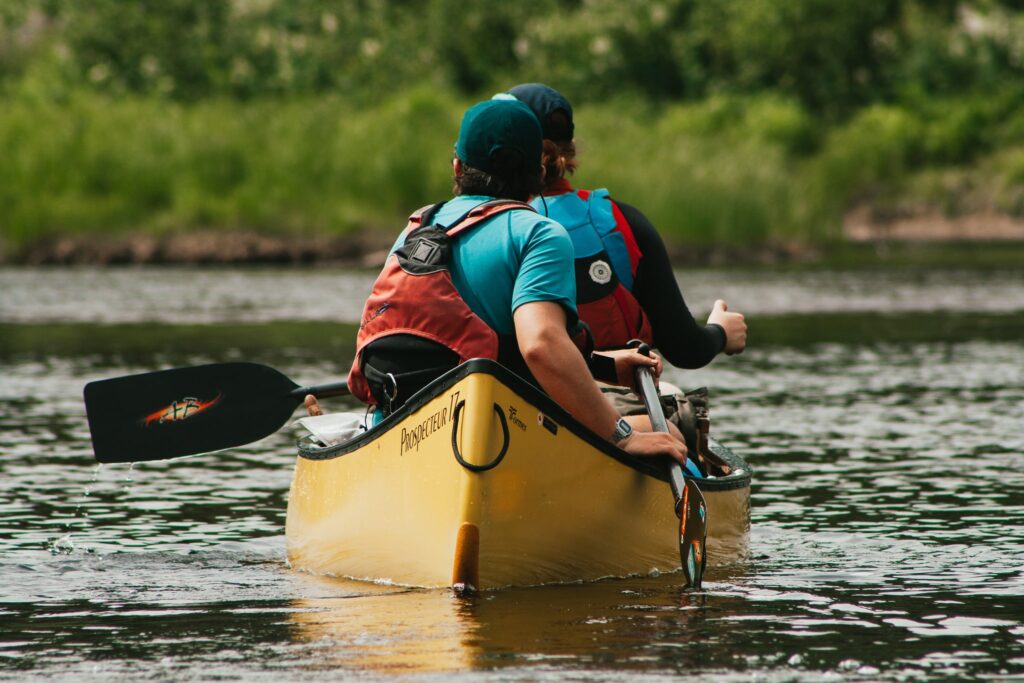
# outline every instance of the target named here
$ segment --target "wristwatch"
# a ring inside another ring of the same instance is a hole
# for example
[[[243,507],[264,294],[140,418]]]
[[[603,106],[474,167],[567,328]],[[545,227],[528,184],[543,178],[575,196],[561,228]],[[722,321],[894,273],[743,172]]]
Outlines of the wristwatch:
[[[611,441],[616,445],[631,435],[633,431],[632,427],[624,418],[620,418],[616,423],[616,427],[611,437]]]

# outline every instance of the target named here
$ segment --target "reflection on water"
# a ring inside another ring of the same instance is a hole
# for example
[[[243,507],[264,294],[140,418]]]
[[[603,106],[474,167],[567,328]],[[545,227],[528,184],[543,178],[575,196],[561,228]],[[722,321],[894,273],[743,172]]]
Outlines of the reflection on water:
[[[276,320],[306,320],[357,321],[376,274],[369,271],[310,269],[259,269],[151,268],[0,268],[0,288],[5,294],[0,300],[0,320],[8,322],[67,322],[118,323],[144,321],[188,323],[266,322]]]
[[[80,390],[87,380],[174,365],[222,360],[216,345],[138,343],[131,354],[112,348],[117,335],[81,341],[73,354],[46,350],[46,332],[21,327],[21,350],[0,357],[0,678],[321,680],[327,678],[458,680],[668,680],[684,675],[712,681],[1024,679],[1024,344],[1002,336],[891,343],[856,342],[762,346],[698,372],[668,374],[681,385],[713,387],[712,432],[750,460],[755,469],[749,555],[710,574],[703,594],[683,593],[676,574],[486,593],[466,600],[451,594],[309,576],[286,567],[282,530],[294,452],[289,429],[243,449],[175,461],[96,467],[91,458]],[[301,336],[285,343],[271,325],[252,351],[300,382],[321,382],[341,374],[346,358],[341,346],[303,345]]]
[[[327,670],[367,670],[381,673],[452,672],[472,669],[479,653],[474,636],[473,609],[477,598],[461,599],[449,591],[373,588],[337,580],[317,579],[324,583],[322,590],[336,592],[352,591],[342,597],[327,597],[298,600],[293,603],[296,610],[288,615],[297,639],[318,650],[316,667]]]
[[[0,268],[0,321],[24,323],[43,322],[120,323],[146,321],[190,324],[210,323],[267,322],[279,320],[357,322],[377,271],[354,271],[335,268],[289,269],[270,268],[238,269],[177,267],[99,268]],[[726,299],[737,310],[758,315],[802,314],[828,312],[892,313],[950,311],[991,314],[1021,310],[1024,305],[1024,273],[1020,270],[934,270],[786,271],[762,270],[745,272],[730,268],[680,272],[676,275],[690,308],[705,315],[717,297]]]

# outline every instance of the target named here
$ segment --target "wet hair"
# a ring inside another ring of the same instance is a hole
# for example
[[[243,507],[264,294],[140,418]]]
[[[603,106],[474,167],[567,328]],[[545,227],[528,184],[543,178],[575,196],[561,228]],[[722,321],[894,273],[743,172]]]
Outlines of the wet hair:
[[[509,149],[498,149],[491,158],[495,170],[489,173],[462,163],[462,172],[454,178],[453,195],[483,195],[498,198],[526,201],[532,196],[540,193],[543,187],[540,166],[530,169],[525,167],[524,160],[520,153]]]
[[[557,141],[550,139],[545,139],[543,144],[542,161],[546,171],[545,180],[545,189],[549,188],[567,175],[573,174],[578,166],[575,143],[573,139]],[[568,129],[568,118],[563,110],[557,110],[548,115],[545,124],[549,129]]]

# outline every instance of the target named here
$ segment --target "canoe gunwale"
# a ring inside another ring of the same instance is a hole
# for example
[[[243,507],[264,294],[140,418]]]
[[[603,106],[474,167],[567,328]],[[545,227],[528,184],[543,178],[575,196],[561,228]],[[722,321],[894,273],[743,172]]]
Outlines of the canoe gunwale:
[[[367,431],[348,441],[331,446],[318,446],[310,435],[297,442],[299,458],[316,461],[330,460],[361,449],[423,406],[471,374],[480,373],[491,375],[523,399],[527,401],[603,454],[643,474],[668,483],[667,470],[648,458],[637,458],[616,447],[587,429],[542,391],[496,362],[486,359],[471,359],[448,372],[415,394],[398,410]],[[752,470],[745,461],[719,442],[711,438],[709,445],[712,451],[732,466],[735,473],[724,477],[696,480],[702,491],[723,491],[750,487]]]

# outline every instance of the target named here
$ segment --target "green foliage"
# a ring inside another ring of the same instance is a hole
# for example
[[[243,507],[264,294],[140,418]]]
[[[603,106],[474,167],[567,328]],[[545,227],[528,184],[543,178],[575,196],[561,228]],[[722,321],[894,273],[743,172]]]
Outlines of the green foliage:
[[[1024,165],[1024,7],[1019,0],[661,0],[641,4],[602,0],[526,0],[516,3],[464,3],[448,0],[6,0],[0,3],[0,231],[15,243],[55,231],[246,227],[282,231],[343,231],[371,225],[393,229],[411,209],[448,193],[452,145],[461,111],[470,102],[523,81],[544,81],[562,90],[577,107],[582,185],[609,186],[615,195],[644,209],[659,227],[684,241],[832,240],[847,209],[860,202],[894,206],[908,200],[934,201],[952,212],[981,204],[985,187],[992,207],[1024,214]]]
[[[524,46],[525,27],[532,18],[538,16],[549,16],[558,3],[553,0],[522,0],[518,2],[491,2],[469,3],[458,0],[434,0],[426,4],[428,8],[418,34],[414,34],[413,43],[424,44],[449,82],[461,92],[478,93],[494,90],[504,77],[512,76],[519,62]]]
[[[894,30],[900,13],[900,3],[896,0],[877,0],[867,3],[837,2],[833,0],[707,0],[696,4],[692,26],[695,40],[709,57],[709,67],[715,81],[724,81],[730,87],[749,91],[769,88],[800,99],[808,108],[825,112],[843,112],[870,99],[880,89],[881,65],[891,54],[884,34]]]
[[[107,92],[157,94],[180,100],[228,96],[241,98],[341,93],[360,102],[378,102],[384,92],[430,84],[474,97],[525,79],[552,82],[582,103],[631,93],[657,101],[695,100],[717,93],[769,93],[798,101],[808,111],[842,119],[865,103],[976,88],[997,89],[1008,78],[1020,79],[1024,65],[1024,10],[1013,1],[877,0],[867,3],[825,0],[661,0],[640,5],[609,0],[527,0],[515,3],[465,3],[452,0],[132,0],[5,0],[0,17],[0,75],[18,73],[40,44],[56,41],[77,69],[76,82]]]
[[[11,163],[0,167],[0,198],[10,209],[2,229],[15,243],[50,232],[205,227],[251,227],[274,231],[343,231],[372,224],[395,231],[409,210],[447,195],[450,185],[450,162],[460,111],[469,103],[423,88],[389,100],[377,107],[353,110],[340,98],[242,103],[224,100],[188,105],[144,98],[111,98],[78,92],[63,103],[24,102],[0,113],[0,143],[13,151]],[[637,204],[671,235],[693,241],[761,241],[784,237],[793,226],[788,160],[793,157],[793,110],[777,102],[734,102],[703,105],[679,105],[624,123],[618,106],[581,107],[582,184],[608,185],[618,197]],[[742,132],[712,132],[723,109],[740,113]],[[785,112],[763,130],[757,123],[764,108]],[[605,141],[591,150],[588,140]]]
[[[0,4],[0,84],[21,76],[33,61],[39,58],[44,44],[53,32],[53,22],[49,12],[52,8],[46,3],[35,0],[6,0]]]
[[[188,98],[208,93],[225,84],[229,64],[221,48],[229,41],[229,0],[209,0],[202,2],[187,0],[139,0],[124,3],[114,0],[98,0],[87,3],[69,2],[63,16],[66,22],[66,39],[81,64],[89,81],[116,91],[156,92]]]
[[[1024,217],[1024,147],[1016,147],[997,153],[983,165],[984,179],[994,185],[994,205],[986,208],[994,209],[1016,217]]]
[[[772,95],[750,96],[714,95],[695,105],[672,108],[670,116],[675,120],[679,130],[691,135],[714,139],[720,145],[742,144],[746,141],[752,141],[779,148],[788,155],[796,157],[809,153],[817,147],[819,125],[797,101]]]
[[[0,231],[14,243],[54,232],[138,229],[165,230],[195,227],[244,227],[275,231],[344,231],[369,224],[393,227],[414,208],[449,192],[451,152],[461,107],[439,92],[416,92],[385,103],[381,108],[353,111],[338,97],[288,102],[263,101],[244,105],[226,99],[187,105],[140,97],[112,99],[81,91],[63,102],[23,101],[0,110],[0,145],[9,152],[7,163],[0,165],[0,202],[5,208]]]
[[[82,79],[101,90],[117,93],[130,92],[153,93],[184,100],[226,95],[243,98],[270,95],[301,95],[313,93],[345,92],[362,97],[374,97],[381,87],[407,85],[423,75],[435,58],[415,41],[416,12],[401,2],[339,2],[328,0],[208,0],[200,3],[192,0],[93,0],[87,4],[67,0],[61,14],[66,26],[64,36],[82,71]]]
[[[817,226],[826,235],[837,237],[841,218],[846,208],[862,201],[889,202],[901,191],[920,147],[923,125],[915,115],[901,109],[884,106],[874,106],[864,110],[847,124],[829,133],[818,156],[808,162],[805,172],[802,194],[804,201],[801,206],[800,223]]]
[[[678,105],[638,118],[623,119],[618,108],[593,106],[581,109],[577,119],[578,130],[588,131],[580,141],[581,167],[577,179],[582,186],[608,186],[615,198],[639,206],[661,231],[677,240],[702,243],[723,242],[736,243],[784,240],[794,235],[792,180],[787,173],[789,149],[778,142],[749,132],[723,134],[717,127],[725,109],[744,119],[756,106],[745,107],[743,102],[731,100],[698,105]],[[748,118],[738,124],[755,127]],[[592,139],[598,141],[593,148],[587,142]]]
[[[582,3],[569,3],[546,15],[535,15],[530,19],[518,40],[522,80],[542,80],[557,84],[579,102],[627,94],[635,94],[655,99],[676,98],[697,94],[696,77],[689,74],[694,65],[687,61],[689,44],[679,45],[690,10],[691,0],[666,0],[641,6],[609,0],[593,0]]]
[[[978,0],[970,3],[906,3],[902,25],[899,59],[891,60],[886,66],[892,91],[904,99],[959,94],[966,90],[983,90],[995,94],[1008,85],[1018,89],[1024,74],[1024,13],[1018,3]]]

